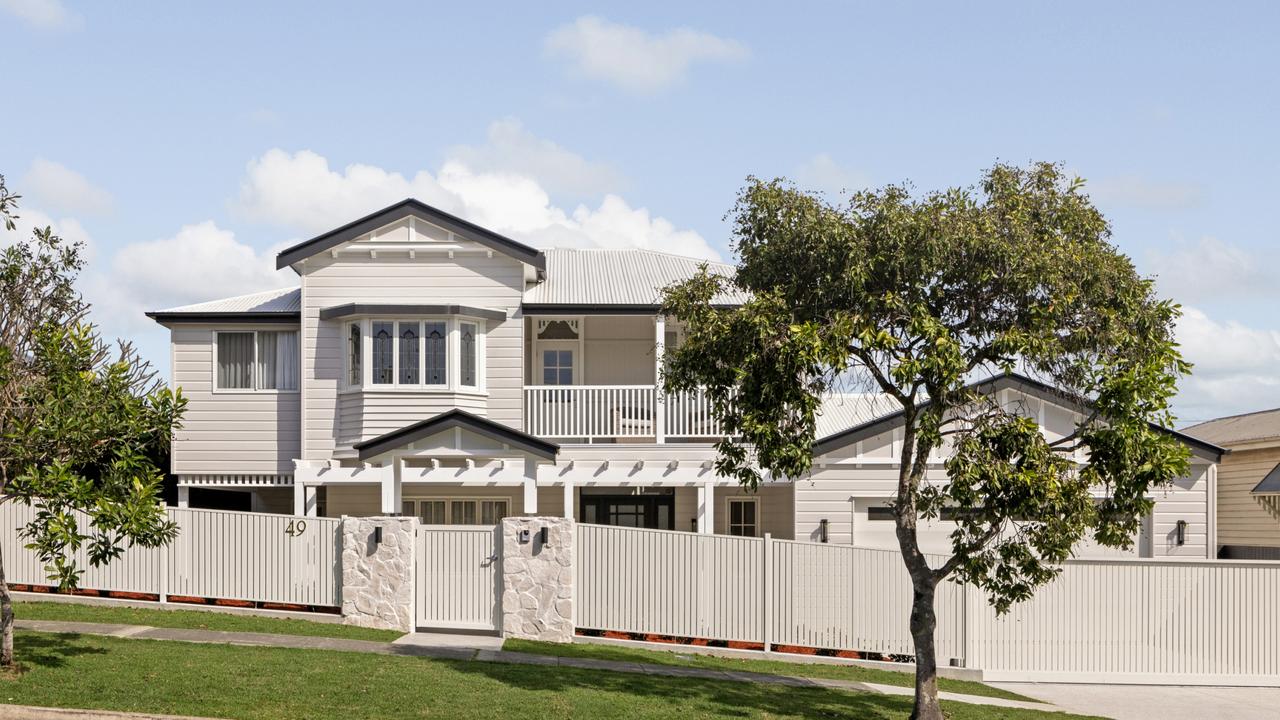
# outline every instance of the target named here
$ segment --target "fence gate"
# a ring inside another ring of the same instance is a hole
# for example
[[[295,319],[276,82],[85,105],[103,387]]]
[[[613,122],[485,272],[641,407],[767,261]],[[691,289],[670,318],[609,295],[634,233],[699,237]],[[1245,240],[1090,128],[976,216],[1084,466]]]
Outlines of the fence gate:
[[[500,610],[501,584],[500,531],[497,526],[464,527],[460,526],[419,525],[416,534],[416,625],[423,628],[464,629],[496,632],[500,630],[501,615]]]

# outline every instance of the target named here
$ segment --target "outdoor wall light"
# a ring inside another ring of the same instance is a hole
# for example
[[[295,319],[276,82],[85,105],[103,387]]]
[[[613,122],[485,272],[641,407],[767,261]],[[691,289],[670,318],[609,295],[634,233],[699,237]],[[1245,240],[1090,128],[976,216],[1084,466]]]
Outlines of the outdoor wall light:
[[[373,542],[375,546],[380,545],[382,541],[383,532],[383,528],[380,526],[375,526],[373,533]]]
[[[539,533],[539,538],[540,544],[544,545],[548,545],[549,533],[549,528],[546,526],[541,526]]]
[[[1183,520],[1178,520],[1176,524],[1176,545],[1181,546],[1185,545],[1187,521]]]
[[[828,520],[824,518],[820,520],[820,527],[819,538],[821,543],[828,543]]]

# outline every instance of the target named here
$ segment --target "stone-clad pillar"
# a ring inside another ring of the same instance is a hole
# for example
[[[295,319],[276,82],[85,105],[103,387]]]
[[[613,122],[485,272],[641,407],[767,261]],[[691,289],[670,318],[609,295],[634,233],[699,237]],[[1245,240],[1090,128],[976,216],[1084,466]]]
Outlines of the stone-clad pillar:
[[[396,517],[370,517],[360,518],[343,516],[341,525],[342,611],[344,624],[411,632],[414,628],[413,610],[415,561],[414,557],[416,519]],[[376,542],[376,528],[381,528],[381,542]]]
[[[575,522],[571,519],[560,517],[509,517],[502,520],[502,636],[557,642],[571,642],[574,633],[573,614],[573,594]],[[542,528],[548,529],[545,544],[541,538]]]

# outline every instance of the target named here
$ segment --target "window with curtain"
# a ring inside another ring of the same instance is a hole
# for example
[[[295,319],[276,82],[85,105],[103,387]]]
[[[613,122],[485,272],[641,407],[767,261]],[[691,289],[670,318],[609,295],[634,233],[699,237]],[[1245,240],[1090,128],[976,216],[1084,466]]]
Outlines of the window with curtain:
[[[419,370],[420,348],[419,327],[417,322],[400,322],[399,327],[399,370],[398,383],[408,385],[419,385]]]
[[[477,524],[477,502],[473,500],[467,500],[463,501],[455,500],[450,502],[450,508],[451,516],[450,523],[457,525],[473,525]]]
[[[299,366],[300,364],[298,338],[298,333],[294,331],[265,331],[257,333],[256,390],[270,389],[290,391],[298,389]]]
[[[444,385],[448,383],[446,357],[447,359],[447,340],[448,334],[447,323],[443,321],[429,321],[424,324],[423,334],[425,345],[425,384],[432,385]]]
[[[394,343],[394,323],[377,321],[372,324],[372,383],[388,385],[393,383]]]
[[[216,387],[220,389],[253,389],[254,332],[220,332],[216,334],[217,356]]]
[[[348,334],[347,351],[348,361],[347,365],[348,371],[348,383],[353,386],[360,385],[362,381],[362,333],[359,323],[353,323],[348,326]]]
[[[476,342],[477,324],[464,322],[459,325],[460,331],[461,369],[461,384],[470,387],[477,387],[477,382],[476,370],[477,366],[477,346]]]
[[[218,332],[216,337],[217,351],[216,388],[223,389],[296,391],[299,387],[300,363],[298,331],[259,331],[255,332]]]

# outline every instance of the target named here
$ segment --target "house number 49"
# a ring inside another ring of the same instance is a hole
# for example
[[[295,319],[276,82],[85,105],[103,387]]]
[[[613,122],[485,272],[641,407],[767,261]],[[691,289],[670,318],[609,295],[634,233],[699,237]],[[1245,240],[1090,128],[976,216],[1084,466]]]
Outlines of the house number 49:
[[[285,534],[294,537],[300,536],[305,532],[306,526],[306,522],[302,520],[298,520],[294,521],[289,521],[285,529]]]

